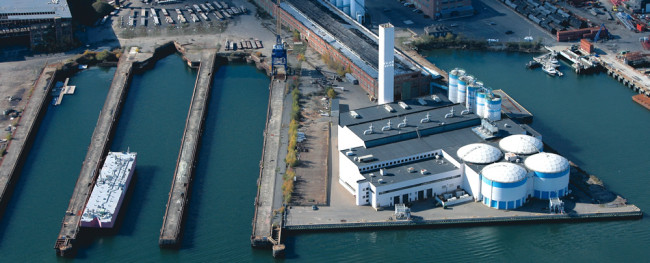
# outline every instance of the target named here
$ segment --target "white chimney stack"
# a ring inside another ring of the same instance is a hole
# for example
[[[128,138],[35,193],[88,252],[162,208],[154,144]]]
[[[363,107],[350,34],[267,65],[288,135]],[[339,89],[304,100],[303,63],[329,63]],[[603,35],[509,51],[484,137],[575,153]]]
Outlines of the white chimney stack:
[[[389,23],[379,25],[379,63],[378,67],[379,71],[378,82],[378,104],[392,103],[394,99],[394,26]]]

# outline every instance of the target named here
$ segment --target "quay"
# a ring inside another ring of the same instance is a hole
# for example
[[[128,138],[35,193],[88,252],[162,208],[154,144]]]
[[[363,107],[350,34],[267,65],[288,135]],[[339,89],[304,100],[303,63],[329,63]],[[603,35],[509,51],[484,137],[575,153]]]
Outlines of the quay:
[[[77,181],[68,207],[66,211],[62,222],[62,226],[54,247],[58,256],[70,256],[73,252],[73,246],[79,232],[79,223],[87,201],[90,196],[104,157],[109,148],[109,143],[115,128],[117,120],[121,111],[121,107],[125,99],[132,74],[134,64],[139,60],[149,59],[150,54],[124,54],[120,59],[104,105],[99,116],[97,124],[93,133],[88,151],[83,163],[79,177]]]
[[[162,248],[179,246],[182,234],[183,220],[189,199],[189,194],[191,186],[196,158],[198,150],[207,108],[207,104],[210,94],[215,66],[216,50],[204,50],[201,55],[198,74],[194,89],[179,153],[169,195],[159,239],[159,246]]]
[[[272,247],[274,257],[281,256],[284,251],[284,246],[281,242],[282,221],[279,226],[273,226],[272,220],[273,216],[273,203],[275,194],[283,194],[281,193],[276,193],[276,169],[278,165],[277,159],[284,155],[279,155],[281,134],[284,91],[287,82],[272,79],[270,86],[269,104],[268,104],[266,125],[264,135],[264,141],[258,181],[258,189],[255,201],[255,212],[252,224],[251,246],[255,248],[263,248]]]
[[[27,155],[30,143],[37,132],[39,120],[47,108],[48,103],[46,103],[48,95],[54,84],[57,71],[56,66],[46,66],[41,73],[32,90],[32,93],[26,106],[18,121],[17,127],[8,143],[7,152],[0,165],[0,216],[4,207],[8,202],[11,195],[13,185],[19,175],[20,165],[22,161]]]
[[[637,71],[631,67],[616,59],[615,55],[604,55],[600,57],[601,65],[606,69],[607,74],[631,89],[636,92],[644,95],[650,96],[650,78],[641,73]]]
[[[493,90],[493,93],[499,95],[502,99],[502,112],[506,115],[511,119],[515,120],[521,123],[525,123],[527,124],[532,123],[533,117],[532,113],[531,113],[511,97],[504,91],[500,89],[496,90]]]

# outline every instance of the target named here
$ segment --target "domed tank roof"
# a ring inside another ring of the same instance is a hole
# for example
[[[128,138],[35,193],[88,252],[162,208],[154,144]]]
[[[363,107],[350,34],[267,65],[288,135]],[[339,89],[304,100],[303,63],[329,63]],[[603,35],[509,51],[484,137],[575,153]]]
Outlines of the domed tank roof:
[[[499,142],[499,146],[502,150],[506,152],[510,152],[518,154],[532,154],[540,152],[543,148],[542,141],[534,137],[527,135],[512,135],[504,138]]]
[[[478,143],[462,146],[457,152],[457,155],[463,160],[467,162],[475,163],[480,164],[485,164],[494,162],[498,160],[502,157],[502,152],[497,148],[488,144]]]
[[[525,162],[525,166],[531,170],[543,173],[556,173],[565,171],[569,169],[569,163],[567,159],[561,156],[556,154],[543,152],[544,153],[539,153],[526,158]]]
[[[502,162],[491,164],[483,168],[481,172],[482,176],[492,181],[504,183],[509,183],[518,182],[522,180],[526,177],[527,172],[524,168],[519,165],[512,163]]]

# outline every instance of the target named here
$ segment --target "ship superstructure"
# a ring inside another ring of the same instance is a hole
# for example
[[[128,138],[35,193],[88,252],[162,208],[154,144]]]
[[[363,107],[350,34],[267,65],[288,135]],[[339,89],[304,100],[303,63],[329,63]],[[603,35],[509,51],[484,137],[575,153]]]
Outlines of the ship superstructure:
[[[113,228],[128,188],[135,169],[137,152],[109,152],[106,158],[89,199],[84,210],[81,221],[81,227],[100,228]]]

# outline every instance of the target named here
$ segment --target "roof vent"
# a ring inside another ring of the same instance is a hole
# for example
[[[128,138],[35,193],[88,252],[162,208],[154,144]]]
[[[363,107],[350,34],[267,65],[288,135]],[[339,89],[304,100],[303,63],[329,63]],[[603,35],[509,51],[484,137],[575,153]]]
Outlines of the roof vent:
[[[421,119],[420,123],[427,123],[431,121],[430,118],[430,114],[428,111],[425,117],[426,118]]]
[[[407,123],[407,119],[408,118],[404,117],[403,121],[396,126],[399,128],[403,128],[407,126],[408,125]]]
[[[435,102],[439,102],[442,100],[436,95],[431,95],[431,99]]]
[[[410,109],[410,106],[408,105],[402,101],[398,102],[398,105],[404,109]]]
[[[383,131],[387,131],[392,129],[391,122],[391,120],[388,120],[387,126],[382,127],[381,131],[382,130]]]
[[[384,109],[390,113],[395,112],[395,111],[389,104],[385,104],[384,107]]]
[[[425,106],[427,104],[425,100],[422,98],[418,98],[417,100],[420,105]]]
[[[373,127],[372,123],[371,125],[370,123],[369,129],[364,131],[363,134],[365,135],[369,135],[373,133],[374,132]]]
[[[354,111],[350,111],[350,114],[352,118],[357,119],[361,118],[361,117],[357,112],[353,110]]]
[[[448,113],[443,117],[446,118],[451,118],[455,116],[455,112],[453,107],[452,106],[450,113]]]

